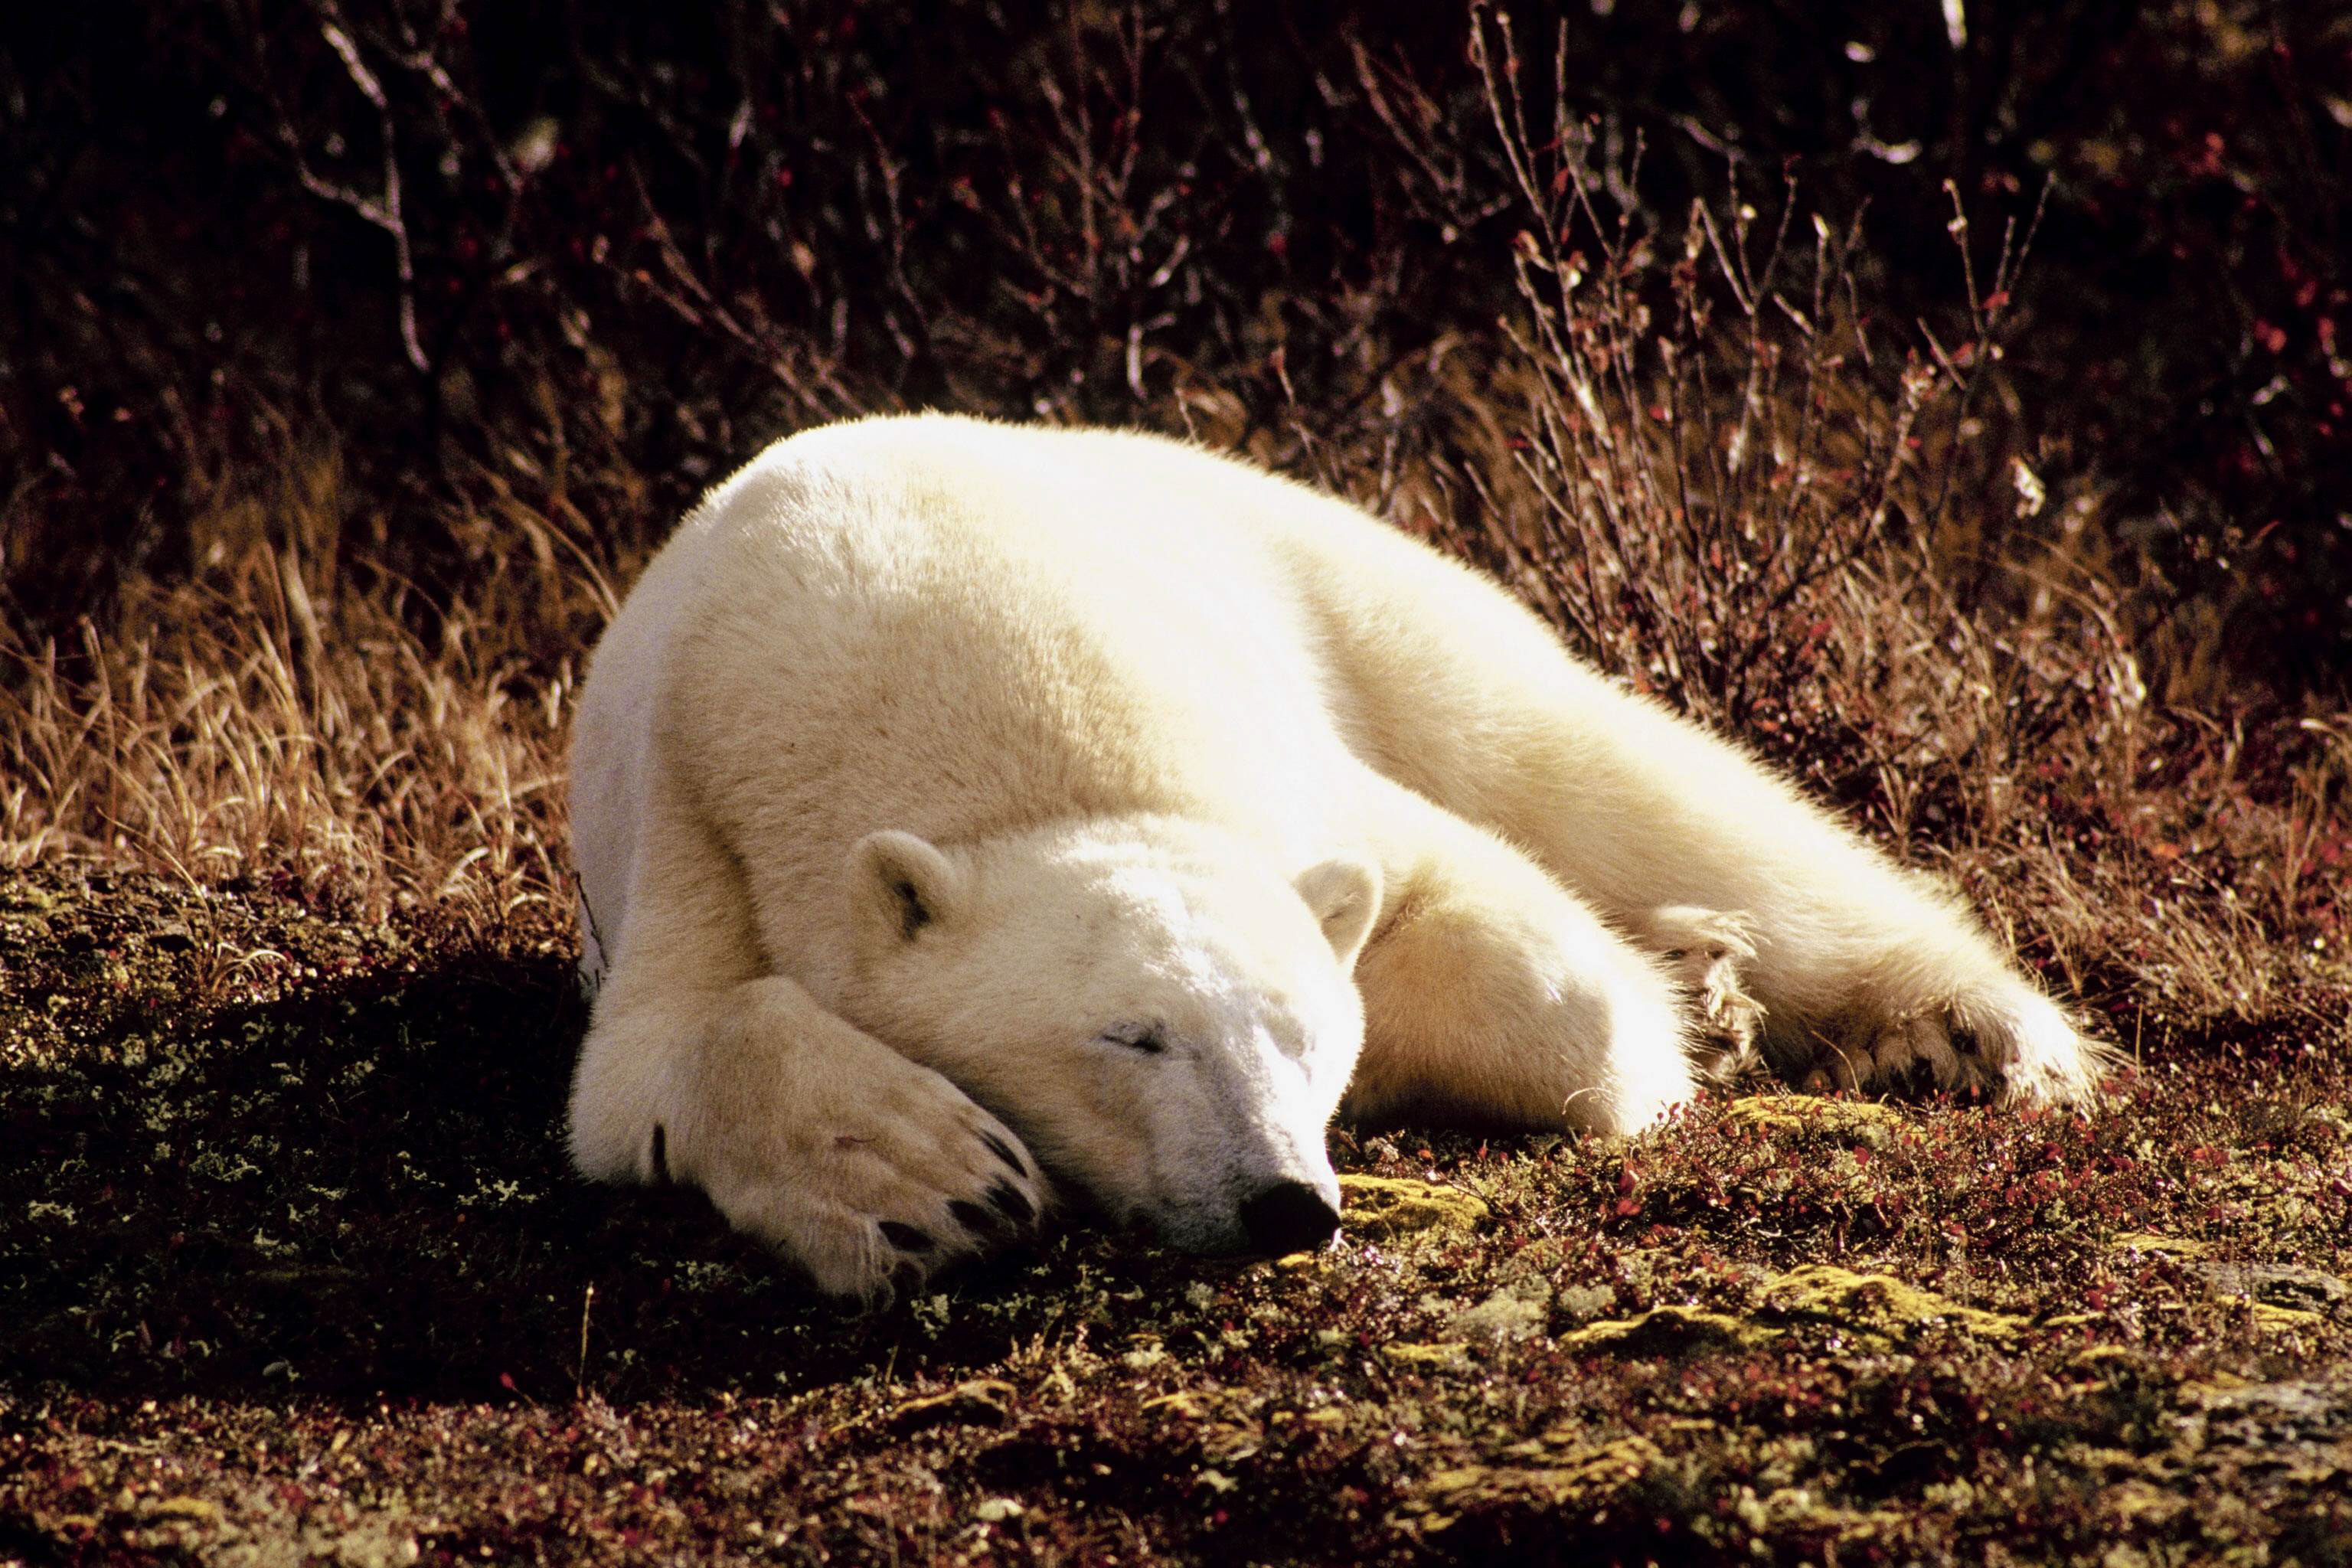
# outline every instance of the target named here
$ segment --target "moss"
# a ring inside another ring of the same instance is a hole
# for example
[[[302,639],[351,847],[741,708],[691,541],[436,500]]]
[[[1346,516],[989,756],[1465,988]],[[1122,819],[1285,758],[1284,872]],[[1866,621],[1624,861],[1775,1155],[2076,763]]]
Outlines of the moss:
[[[1975,1337],[1998,1342],[2014,1341],[2026,1331],[2021,1319],[1964,1306],[1885,1274],[1859,1274],[1831,1265],[1812,1265],[1771,1280],[1763,1292],[1767,1310],[1786,1320],[1812,1320],[1837,1329],[1891,1341],[1906,1341],[1937,1329],[1950,1328]]]
[[[2108,1245],[2113,1250],[2146,1253],[2174,1258],[2198,1258],[2208,1254],[2211,1249],[2209,1244],[2192,1239],[2162,1236],[2141,1232],[2121,1232],[2113,1237]]]
[[[1622,1493],[1664,1461],[1658,1447],[1636,1436],[1595,1445],[1550,1447],[1539,1441],[1514,1447],[1513,1458],[1543,1460],[1540,1464],[1464,1465],[1435,1471],[1423,1481],[1418,1494],[1400,1510],[1400,1519],[1429,1534],[1439,1534],[1459,1524],[1465,1514],[1499,1509],[1535,1509],[1549,1512],[1589,1509],[1598,1500]]]
[[[1554,1297],[1550,1281],[1539,1275],[1522,1274],[1508,1279],[1474,1306],[1454,1313],[1448,1325],[1449,1331],[1483,1344],[1527,1340],[1543,1332],[1549,1321]]]
[[[968,1379],[943,1392],[906,1401],[889,1413],[888,1423],[894,1428],[904,1433],[945,1424],[997,1426],[1004,1423],[1018,1391],[1010,1384],[998,1379]]]
[[[1624,1355],[1673,1354],[1705,1345],[1759,1347],[1777,1336],[1779,1330],[1728,1314],[1679,1306],[1661,1306],[1627,1320],[1603,1320],[1559,1337],[1559,1346],[1570,1353],[1601,1352]]]
[[[1279,1260],[1200,1260],[1078,1226],[886,1311],[859,1315],[815,1300],[688,1192],[585,1189],[565,1171],[559,1113],[579,1022],[560,930],[520,916],[487,942],[415,913],[377,927],[314,915],[296,889],[213,893],[204,928],[286,960],[207,984],[204,950],[136,939],[196,919],[187,889],[146,879],[0,879],[0,910],[40,905],[47,937],[0,963],[0,1017],[20,1020],[0,1083],[14,1158],[0,1168],[0,1553],[65,1562],[876,1560],[1367,1561],[1982,1559],[2098,1563],[2121,1544],[2154,1561],[2300,1555],[2338,1536],[2352,1308],[2339,1277],[2352,1148],[2242,1086],[2293,1082],[2297,1104],[2352,1102],[2343,1040],[2307,1057],[2307,1031],[2179,1057],[2093,1118],[1774,1099],[1696,1110],[1642,1141],[1403,1136],[1339,1147],[1348,1224],[1330,1247]],[[79,960],[115,952],[122,982]]]
[[[1422,1231],[1475,1231],[1487,1222],[1489,1206],[1473,1194],[1417,1180],[1351,1173],[1340,1176],[1343,1205],[1343,1225],[1349,1237],[1370,1239],[1389,1239]]]
[[[2277,1306],[2263,1301],[2249,1301],[2247,1305],[2255,1327],[2266,1331],[2285,1332],[2319,1330],[2326,1327],[2328,1321],[2325,1315],[2317,1312]]]
[[[1906,1113],[1898,1108],[1879,1101],[1820,1098],[1794,1093],[1740,1099],[1727,1106],[1722,1118],[1727,1126],[1757,1130],[1778,1137],[1817,1138],[1876,1149],[1885,1147],[1906,1123]]]

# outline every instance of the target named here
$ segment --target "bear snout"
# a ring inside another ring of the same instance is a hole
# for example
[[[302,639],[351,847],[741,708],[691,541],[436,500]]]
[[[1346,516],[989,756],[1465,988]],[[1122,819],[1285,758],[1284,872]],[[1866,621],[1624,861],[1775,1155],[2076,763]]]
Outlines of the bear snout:
[[[1278,1255],[1320,1247],[1339,1228],[1340,1214],[1315,1187],[1297,1180],[1284,1180],[1269,1185],[1240,1205],[1238,1214],[1251,1252]]]

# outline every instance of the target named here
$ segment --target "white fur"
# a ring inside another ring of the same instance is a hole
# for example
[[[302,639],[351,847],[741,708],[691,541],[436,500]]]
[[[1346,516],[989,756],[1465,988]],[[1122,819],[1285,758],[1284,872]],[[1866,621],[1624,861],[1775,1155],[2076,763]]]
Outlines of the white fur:
[[[1171,441],[919,416],[830,426],[780,443],[710,494],[651,565],[598,648],[573,739],[572,813],[597,1005],[573,1089],[572,1152],[592,1176],[647,1178],[658,1126],[665,1165],[839,1290],[872,1290],[993,1239],[958,1219],[1005,1182],[1030,1205],[1045,1191],[1028,1152],[994,1153],[1015,1140],[1105,1206],[1200,1247],[1239,1245],[1238,1205],[1274,1181],[1337,1197],[1321,1132],[1345,1091],[1349,1112],[1634,1131],[1692,1093],[1693,991],[1738,998],[1783,1075],[1867,1087],[1913,1070],[2049,1100],[2088,1093],[2093,1063],[2076,1032],[1945,893],[1898,869],[1738,750],[1599,678],[1496,585],[1337,500]],[[922,1230],[932,1249],[893,1247],[883,1221]],[[1119,1043],[1150,1029],[1162,1051]]]

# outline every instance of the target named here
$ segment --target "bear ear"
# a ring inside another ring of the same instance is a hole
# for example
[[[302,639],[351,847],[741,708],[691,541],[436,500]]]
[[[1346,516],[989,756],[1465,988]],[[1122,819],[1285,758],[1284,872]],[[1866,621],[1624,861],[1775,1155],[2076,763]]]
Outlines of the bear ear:
[[[965,873],[930,842],[910,833],[887,830],[868,835],[851,848],[849,868],[853,904],[861,935],[894,942],[912,940],[928,929],[953,919],[961,904],[966,883]]]
[[[1381,903],[1381,881],[1379,870],[1367,861],[1342,857],[1315,866],[1298,875],[1293,886],[1321,925],[1343,969],[1351,968],[1370,931]]]

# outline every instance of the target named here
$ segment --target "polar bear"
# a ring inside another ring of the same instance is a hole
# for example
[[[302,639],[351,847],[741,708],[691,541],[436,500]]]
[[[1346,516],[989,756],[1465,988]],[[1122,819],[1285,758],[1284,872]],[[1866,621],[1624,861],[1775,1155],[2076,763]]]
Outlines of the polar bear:
[[[2096,1052],[1948,893],[1898,868],[1742,751],[1586,668],[1498,585],[1344,503],[1234,460],[1149,434],[1025,427],[931,414],[854,420],[783,439],[708,495],[652,563],[596,648],[576,719],[570,796],[593,1012],[572,1090],[570,1150],[589,1177],[698,1184],[733,1224],[772,1243],[830,1291],[874,1296],[1036,1224],[1055,1183],[1195,1250],[1290,1250],[1328,1238],[1339,1202],[1323,1137],[1332,1115],[1633,1132],[1756,1057],[1792,1081],[1867,1090],[1922,1082],[2055,1103],[2093,1092]]]

